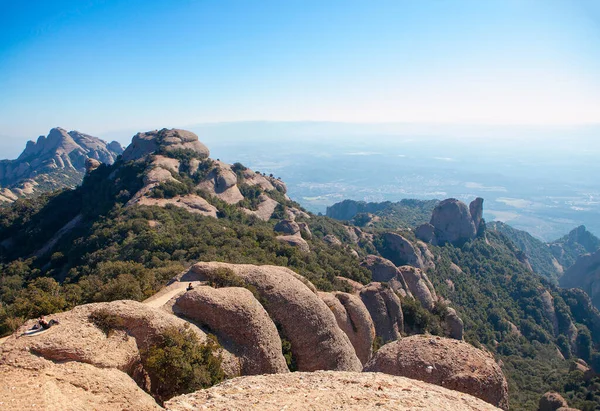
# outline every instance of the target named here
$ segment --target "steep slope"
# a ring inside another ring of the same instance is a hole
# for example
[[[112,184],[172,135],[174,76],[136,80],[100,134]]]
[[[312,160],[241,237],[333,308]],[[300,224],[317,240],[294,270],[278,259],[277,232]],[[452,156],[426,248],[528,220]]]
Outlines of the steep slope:
[[[566,270],[574,264],[580,256],[597,251],[600,247],[600,239],[588,231],[585,226],[579,226],[560,239],[549,243],[550,250],[554,256],[558,261]]]
[[[566,288],[579,288],[586,292],[590,297],[595,307],[600,309],[600,249],[592,254],[587,254],[579,257],[576,261],[564,274],[560,279],[560,286]]]
[[[75,131],[66,132],[63,128],[52,128],[47,137],[40,136],[36,142],[32,141],[28,142],[25,149],[16,160],[0,160],[0,202],[11,202],[21,197],[27,197],[65,187],[74,187],[80,183],[86,171],[86,160],[90,158],[106,164],[112,164],[123,151],[122,147],[116,142],[108,143],[98,138]]]
[[[513,242],[517,248],[525,254],[532,267],[533,271],[550,279],[555,280],[562,275],[564,271],[563,267],[557,260],[550,249],[549,245],[537,239],[525,231],[516,229],[505,223],[495,221],[487,224],[488,230],[500,232]]]

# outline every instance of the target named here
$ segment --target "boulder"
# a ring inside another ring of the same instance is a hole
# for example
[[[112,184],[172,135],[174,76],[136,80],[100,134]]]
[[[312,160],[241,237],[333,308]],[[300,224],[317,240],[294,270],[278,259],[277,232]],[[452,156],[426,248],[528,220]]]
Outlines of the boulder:
[[[385,247],[385,253],[381,253],[390,259],[395,265],[410,265],[419,268],[423,268],[424,266],[420,250],[414,247],[412,243],[398,233],[385,233],[383,236]]]
[[[397,267],[390,261],[384,258],[374,255],[369,255],[360,263],[361,267],[367,268],[371,272],[372,276],[372,280],[375,282],[387,282],[395,278],[398,273]]]
[[[336,319],[338,325],[346,334],[349,338],[353,346],[358,357],[363,365],[371,358],[372,352],[373,342],[375,338],[375,330],[373,322],[369,312],[360,298],[354,295],[341,292],[329,293],[320,292],[319,295],[333,313]]]
[[[445,319],[446,332],[449,337],[454,339],[461,340],[463,339],[464,329],[464,324],[462,320],[453,308],[447,307],[445,316],[444,321]]]
[[[90,173],[99,167],[102,163],[99,161],[93,158],[87,158],[85,161],[85,165],[86,173],[88,174]]]
[[[385,342],[393,341],[401,337],[403,329],[403,315],[401,307],[401,303],[398,297],[390,287],[380,283],[374,282],[363,287],[358,294],[369,312],[374,323],[377,337],[380,337]]]
[[[275,238],[280,242],[297,248],[304,253],[310,253],[310,248],[308,244],[301,236],[296,234],[297,235],[280,235]]]
[[[435,289],[425,273],[420,269],[410,266],[403,266],[398,268],[406,282],[411,294],[420,301],[423,306],[430,311],[432,311],[437,300]]]
[[[503,373],[490,353],[477,349],[465,342],[446,338],[421,335],[415,335],[388,344],[382,347],[365,366],[364,371],[369,372],[382,372],[387,374],[396,375],[423,381],[470,394],[498,407],[504,409],[508,409],[508,385]]]
[[[189,273],[189,279],[209,279],[217,275],[219,269],[228,269],[235,276],[256,288],[266,310],[275,323],[280,327],[284,337],[291,342],[291,349],[300,371],[312,371],[322,369],[359,371],[362,366],[349,339],[338,326],[335,317],[327,305],[290,270],[284,267],[270,266],[241,265],[211,262],[209,263],[198,263],[192,266]]]
[[[274,230],[274,231],[282,233],[286,235],[294,235],[299,233],[300,229],[299,224],[298,225],[295,221],[289,220],[281,220],[275,225]]]
[[[419,410],[470,411],[493,411],[497,408],[473,396],[427,383],[406,378],[375,373],[332,372],[296,373],[244,377],[226,381],[216,386],[173,398],[164,404],[168,411],[211,410],[245,410],[251,408],[268,411],[291,410],[295,411],[314,410],[350,410],[359,411],[382,410],[397,410],[402,411]]]
[[[546,392],[540,399],[539,404],[538,411],[556,411],[561,408],[567,408],[568,404],[564,398],[559,394],[555,392]]]
[[[177,297],[172,309],[177,314],[193,320],[208,327],[222,341],[232,342],[236,347],[242,364],[241,369],[242,375],[250,375],[289,372],[281,350],[281,341],[275,325],[270,319],[268,314],[248,289],[232,287],[217,289],[210,287],[198,287]]]
[[[304,236],[309,239],[312,239],[312,233],[308,224],[304,222],[299,222],[301,223],[297,223],[303,236]]]
[[[435,227],[432,225],[428,223],[424,223],[416,228],[415,231],[415,236],[419,239],[427,243],[431,243],[434,242],[435,236]]]
[[[450,243],[457,244],[476,237],[477,230],[469,209],[466,204],[456,199],[450,198],[441,202],[434,208],[430,222],[434,228],[435,238],[434,243],[439,244]]]

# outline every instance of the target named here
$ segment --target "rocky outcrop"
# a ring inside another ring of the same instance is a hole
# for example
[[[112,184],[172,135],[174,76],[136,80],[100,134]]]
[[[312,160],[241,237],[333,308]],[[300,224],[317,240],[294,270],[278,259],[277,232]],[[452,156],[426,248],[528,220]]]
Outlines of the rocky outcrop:
[[[281,351],[281,341],[275,326],[262,306],[247,289],[230,287],[221,289],[215,289],[211,287],[198,287],[176,298],[173,308],[175,313],[195,321],[206,326],[216,334],[220,341],[225,341],[233,343],[239,352],[242,375],[248,375],[289,372],[286,363]]]
[[[362,366],[348,338],[338,326],[335,316],[322,300],[287,268],[272,266],[238,265],[211,262],[213,263],[196,263],[191,269],[186,279],[209,279],[218,274],[218,270],[227,269],[235,276],[256,288],[257,292],[264,301],[264,307],[276,324],[281,327],[284,337],[290,341],[292,351],[300,371],[312,371],[321,369],[336,370],[360,370]]]
[[[296,234],[297,235],[293,235],[277,236],[276,238],[279,242],[298,248],[301,252],[306,253],[310,253],[310,246],[300,235]]]
[[[393,279],[399,272],[396,266],[390,261],[384,258],[374,255],[368,255],[360,264],[362,267],[367,268],[371,272],[372,276],[372,280],[375,282],[387,282]]]
[[[479,198],[475,199],[468,208],[465,203],[453,198],[442,201],[438,204],[433,211],[430,223],[419,226],[415,231],[416,236],[423,241],[441,245],[447,243],[460,244],[477,236],[482,222],[483,206],[483,199]]]
[[[312,410],[318,411],[331,410],[396,410],[405,411],[418,409],[424,410],[465,411],[491,411],[497,408],[473,396],[423,382],[400,377],[374,373],[328,372],[316,372],[244,377],[226,381],[209,389],[173,398],[165,403],[166,410],[175,411],[187,411],[196,409],[213,410],[244,410],[250,407],[268,411],[291,410],[297,411]]]
[[[102,163],[99,161],[95,159],[91,158],[87,158],[85,162],[86,175],[97,169]]]
[[[446,334],[451,338],[459,340],[463,340],[464,330],[464,324],[462,320],[453,308],[447,307],[445,316],[444,318],[446,330]]]
[[[412,295],[420,301],[423,306],[430,311],[433,310],[435,303],[438,299],[433,285],[423,271],[417,268],[410,266],[403,266],[398,268],[405,280]]]
[[[540,398],[538,411],[556,411],[562,408],[567,408],[568,404],[564,398],[559,394],[555,392],[547,392]]]
[[[362,288],[358,294],[369,312],[374,323],[377,337],[380,337],[385,342],[393,341],[401,337],[403,329],[403,315],[401,307],[401,303],[399,299],[392,289],[385,285],[380,283],[370,283]]]
[[[342,242],[335,236],[331,234],[330,234],[323,236],[323,241],[328,244],[332,246],[341,246],[342,244]]]
[[[554,299],[548,290],[544,290],[540,295],[542,302],[543,313],[548,320],[552,323],[553,327],[554,334],[557,335],[559,331],[559,325],[558,320],[555,309],[554,303]]]
[[[80,183],[86,172],[86,163],[90,158],[94,165],[101,163],[112,164],[123,151],[119,143],[114,142],[109,144],[101,139],[75,131],[67,132],[63,129],[58,127],[50,130],[48,137],[40,136],[36,142],[30,140],[21,155],[15,160],[0,160],[0,197],[0,201],[11,202],[20,197],[33,195],[39,192],[74,186]]]
[[[420,268],[424,267],[422,256],[420,250],[414,247],[412,243],[398,233],[385,233],[383,236],[385,250],[380,250],[384,256],[390,260],[396,265],[409,265]]]
[[[355,350],[356,354],[363,365],[371,358],[372,352],[373,342],[375,338],[375,328],[371,317],[367,309],[361,299],[354,295],[340,292],[330,293],[326,293],[320,292],[319,295],[333,313],[340,328],[347,335]]]
[[[178,196],[167,199],[163,198],[141,197],[134,203],[141,205],[146,205],[150,206],[154,205],[164,207],[168,205],[172,205],[186,210],[191,213],[217,218],[218,213],[218,209],[209,203],[204,198],[191,194],[184,196]]]
[[[274,230],[274,231],[282,233],[286,235],[294,235],[300,233],[300,228],[298,224],[294,221],[290,220],[281,220],[275,225]]]
[[[151,154],[157,154],[161,151],[172,152],[178,150],[191,150],[197,153],[201,156],[207,158],[210,153],[207,147],[199,141],[197,135],[189,131],[177,129],[164,129],[138,133],[133,138],[131,143],[123,153],[123,161],[129,161],[138,160],[146,157]]]
[[[445,338],[419,335],[405,338],[386,345],[379,350],[364,368],[365,372],[378,372],[410,378],[441,386],[475,396],[487,402],[503,409],[508,409],[508,389],[507,382],[500,368],[489,353],[479,350],[464,342]]]
[[[480,227],[483,216],[483,199],[479,197],[470,203],[469,208],[470,213],[474,224],[476,233],[478,232]]]

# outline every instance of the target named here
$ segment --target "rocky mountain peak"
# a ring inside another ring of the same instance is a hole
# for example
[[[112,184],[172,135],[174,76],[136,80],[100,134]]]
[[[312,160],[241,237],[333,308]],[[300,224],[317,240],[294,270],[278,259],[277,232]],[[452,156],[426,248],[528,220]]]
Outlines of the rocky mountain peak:
[[[19,197],[35,195],[37,192],[54,190],[65,187],[72,187],[79,184],[86,171],[86,159],[91,158],[103,163],[112,164],[124,150],[118,142],[108,143],[98,138],[76,131],[67,132],[64,128],[56,127],[51,129],[47,136],[39,136],[36,141],[29,141],[20,156],[15,160],[0,160],[0,187],[2,191],[0,201],[13,201]]]
[[[191,150],[206,158],[210,156],[210,151],[204,144],[200,142],[197,135],[187,130],[175,129],[162,129],[151,131],[138,133],[133,137],[132,142],[123,153],[123,160],[130,161],[145,158],[149,155],[153,154],[157,154],[162,151],[171,152],[178,150]]]

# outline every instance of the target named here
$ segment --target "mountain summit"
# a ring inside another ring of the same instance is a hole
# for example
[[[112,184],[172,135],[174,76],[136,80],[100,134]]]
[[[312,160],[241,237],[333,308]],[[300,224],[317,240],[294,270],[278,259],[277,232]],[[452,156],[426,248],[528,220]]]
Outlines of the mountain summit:
[[[108,143],[98,138],[75,131],[68,132],[58,127],[50,130],[48,136],[41,136],[35,141],[29,141],[25,149],[16,160],[0,160],[0,202],[11,202],[20,197],[27,197],[43,191],[49,191],[65,187],[73,187],[80,183],[86,171],[86,159],[91,158],[103,163],[112,164],[124,150],[118,142]]]

